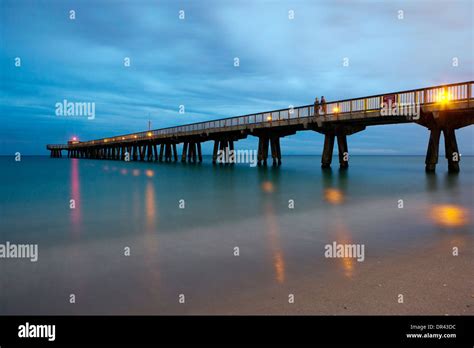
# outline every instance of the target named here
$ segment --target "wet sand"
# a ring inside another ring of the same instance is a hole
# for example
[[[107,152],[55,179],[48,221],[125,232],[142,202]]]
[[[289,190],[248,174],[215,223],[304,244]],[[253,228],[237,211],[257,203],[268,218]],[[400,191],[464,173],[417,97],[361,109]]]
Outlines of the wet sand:
[[[253,289],[245,291],[231,301],[213,307],[212,314],[288,314],[311,315],[392,315],[400,314],[415,315],[423,314],[430,315],[474,315],[474,252],[472,248],[465,248],[459,256],[453,257],[447,245],[451,242],[447,241],[440,244],[434,245],[422,250],[414,250],[404,256],[371,259],[356,266],[359,268],[357,276],[345,277],[338,273],[328,274],[322,277],[305,276],[290,286],[269,287],[265,289]],[[194,313],[210,313],[208,308],[200,308],[189,312]],[[288,304],[288,294],[294,294],[295,300],[293,304]],[[398,294],[403,294],[404,303],[398,303]],[[474,238],[470,237],[470,245],[472,245]]]
[[[459,231],[448,229],[434,241],[414,238],[408,243],[395,235],[400,228],[395,224],[388,224],[379,233],[382,239],[391,234],[398,243],[388,241],[383,247],[370,241],[378,237],[370,234],[353,237],[340,235],[341,222],[336,223],[336,233],[329,226],[327,234],[314,232],[314,222],[321,214],[301,213],[279,217],[271,215],[211,228],[196,228],[189,230],[178,239],[172,234],[157,235],[153,233],[126,238],[122,237],[103,241],[94,240],[43,250],[39,262],[33,265],[17,260],[16,274],[7,274],[13,281],[4,284],[5,296],[13,300],[5,304],[6,314],[142,314],[149,315],[168,314],[303,314],[307,315],[360,314],[474,314],[474,236],[466,229]],[[324,257],[323,245],[334,239],[342,242],[351,240],[366,243],[366,255],[363,263],[349,258],[329,259]],[[358,207],[364,211],[376,204],[382,212],[385,202],[379,201]],[[77,304],[68,304],[69,292],[77,296]],[[123,256],[123,246],[131,246],[132,256]],[[452,256],[452,246],[459,247],[459,256]],[[238,244],[241,256],[233,256],[233,249]],[[179,294],[185,294],[185,304],[178,303]],[[292,305],[288,302],[289,293],[296,299]],[[403,294],[404,303],[398,303],[398,294]],[[424,234],[420,231],[414,231],[413,237]],[[345,226],[342,233],[348,233]]]

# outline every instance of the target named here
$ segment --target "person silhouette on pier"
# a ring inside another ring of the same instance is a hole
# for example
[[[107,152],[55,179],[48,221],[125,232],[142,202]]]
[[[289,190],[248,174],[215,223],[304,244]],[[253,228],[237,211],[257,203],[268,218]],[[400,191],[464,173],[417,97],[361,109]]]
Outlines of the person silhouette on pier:
[[[320,106],[319,100],[317,96],[314,101],[314,117],[319,116]]]
[[[322,96],[321,99],[321,107],[324,115],[325,113],[326,115],[327,109],[326,101],[324,96]]]

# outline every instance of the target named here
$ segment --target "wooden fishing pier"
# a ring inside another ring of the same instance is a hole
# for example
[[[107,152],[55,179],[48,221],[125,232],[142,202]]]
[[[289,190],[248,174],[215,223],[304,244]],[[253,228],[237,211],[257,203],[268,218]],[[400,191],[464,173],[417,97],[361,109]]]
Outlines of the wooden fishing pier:
[[[51,152],[51,157],[62,157],[62,150],[67,151],[67,157],[78,158],[141,161],[176,162],[181,157],[181,162],[202,162],[201,143],[208,141],[214,141],[212,161],[216,164],[219,150],[234,150],[234,143],[249,136],[258,136],[258,165],[266,166],[270,148],[273,166],[281,165],[280,138],[305,130],[311,130],[323,134],[325,138],[322,156],[322,167],[327,169],[331,165],[334,145],[337,141],[340,168],[347,168],[349,163],[347,137],[370,126],[406,123],[416,123],[428,129],[430,133],[425,163],[427,171],[434,171],[437,163],[440,137],[443,132],[448,167],[450,172],[458,172],[460,157],[455,134],[456,129],[474,124],[474,81],[464,82],[343,100],[329,102],[316,108],[312,105],[308,105],[184,125],[121,135],[86,141],[71,141],[67,144],[51,144],[46,146]],[[177,153],[177,145],[183,143],[181,156]]]

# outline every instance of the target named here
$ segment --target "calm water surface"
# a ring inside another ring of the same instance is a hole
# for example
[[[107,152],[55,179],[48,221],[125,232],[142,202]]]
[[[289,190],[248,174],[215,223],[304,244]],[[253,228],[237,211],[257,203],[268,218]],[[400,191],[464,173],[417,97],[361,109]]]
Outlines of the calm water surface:
[[[50,314],[183,313],[177,301],[178,294],[185,294],[188,308],[231,302],[240,292],[269,286],[290,287],[304,274],[321,275],[334,271],[344,277],[357,277],[357,264],[349,261],[341,264],[328,263],[324,256],[324,245],[334,241],[365,244],[366,259],[390,255],[397,255],[447,237],[472,244],[473,227],[472,216],[473,206],[474,158],[463,156],[460,175],[448,175],[445,160],[441,158],[435,175],[424,174],[424,157],[401,157],[353,156],[348,171],[339,172],[335,157],[333,171],[321,171],[319,156],[287,156],[281,168],[251,168],[247,165],[213,166],[208,156],[201,165],[66,159],[52,159],[45,157],[23,157],[20,163],[9,157],[0,157],[0,185],[1,243],[37,243],[39,247],[39,262],[11,259],[1,261],[1,314]],[[70,293],[76,295],[77,302],[74,306],[68,303]],[[233,256],[235,246],[240,248],[240,257]],[[130,247],[131,256],[124,256],[125,247]],[[75,200],[75,209],[70,208],[70,199]],[[290,199],[295,209],[289,209]]]

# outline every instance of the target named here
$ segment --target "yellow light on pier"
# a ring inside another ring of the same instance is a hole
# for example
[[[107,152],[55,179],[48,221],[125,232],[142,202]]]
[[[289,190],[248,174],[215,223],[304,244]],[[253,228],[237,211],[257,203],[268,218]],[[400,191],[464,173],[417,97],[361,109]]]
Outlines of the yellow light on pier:
[[[332,111],[334,112],[332,113],[338,113],[340,110],[338,106],[335,106]]]
[[[270,121],[268,122],[272,121],[272,118],[270,114],[267,118],[267,121]]]
[[[153,133],[149,132],[146,134],[150,137],[153,135],[151,134]]]
[[[106,139],[104,139],[104,143],[105,143],[109,140]]]
[[[437,103],[438,102],[442,104],[446,104],[450,101],[451,97],[449,93],[444,90],[442,92],[438,93],[437,99]]]
[[[125,137],[122,137],[122,140],[125,140]]]
[[[137,135],[134,135],[135,140],[137,137]]]

